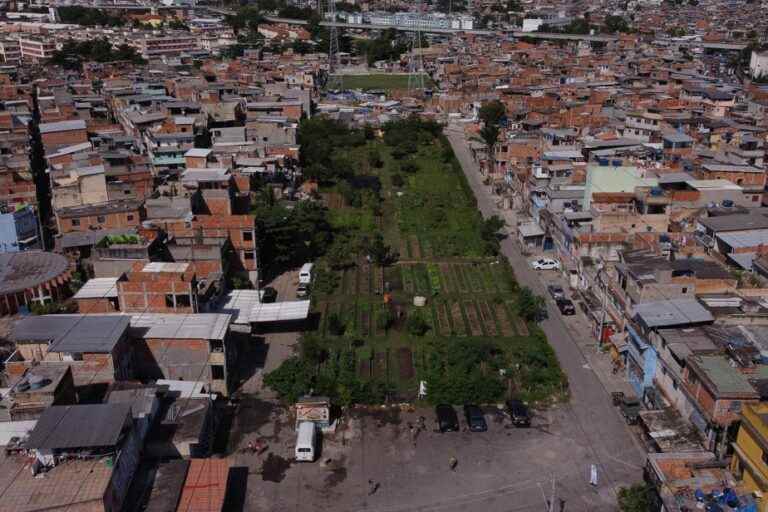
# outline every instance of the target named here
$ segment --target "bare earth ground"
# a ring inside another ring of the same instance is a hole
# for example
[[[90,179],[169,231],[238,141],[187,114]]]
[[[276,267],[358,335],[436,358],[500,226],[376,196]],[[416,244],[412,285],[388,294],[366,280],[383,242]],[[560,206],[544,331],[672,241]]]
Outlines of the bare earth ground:
[[[430,431],[434,417],[432,411],[402,412],[396,409],[352,412],[336,433],[324,436],[322,456],[316,463],[292,463],[295,434],[286,410],[265,402],[252,401],[242,404],[234,429],[253,426],[255,431],[236,439],[241,447],[260,435],[270,448],[259,456],[243,453],[235,454],[236,464],[249,467],[247,495],[248,511],[335,510],[364,510],[380,512],[480,510],[495,511],[541,511],[552,494],[552,480],[554,476],[557,511],[561,498],[567,511],[615,510],[610,488],[603,484],[593,487],[588,484],[589,465],[593,460],[592,449],[575,434],[568,405],[538,413],[531,429],[512,429],[505,416],[490,408],[485,416],[490,430],[485,433],[456,432],[441,434]],[[413,445],[408,427],[420,414],[427,418],[428,431],[421,433]],[[629,446],[625,452],[618,451],[612,455],[619,463],[636,448]],[[380,483],[380,488],[370,497],[368,479]],[[459,462],[455,471],[449,470],[448,461],[454,455]],[[638,473],[641,468],[629,467]]]

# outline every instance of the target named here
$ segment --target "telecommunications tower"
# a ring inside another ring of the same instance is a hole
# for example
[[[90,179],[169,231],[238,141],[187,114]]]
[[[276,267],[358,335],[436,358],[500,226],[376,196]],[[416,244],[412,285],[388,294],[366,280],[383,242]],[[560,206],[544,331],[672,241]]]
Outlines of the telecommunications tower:
[[[408,89],[410,93],[423,92],[424,88],[424,71],[422,49],[422,33],[423,21],[422,19],[423,13],[421,0],[419,0],[417,6],[416,10],[418,18],[416,21],[416,30],[412,33],[411,48],[409,59],[409,66]]]

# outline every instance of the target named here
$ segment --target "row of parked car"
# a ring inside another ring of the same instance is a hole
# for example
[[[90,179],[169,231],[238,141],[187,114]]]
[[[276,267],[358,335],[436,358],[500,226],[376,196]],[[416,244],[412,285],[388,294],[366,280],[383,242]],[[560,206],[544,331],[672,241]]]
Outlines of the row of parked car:
[[[444,404],[439,404],[435,410],[437,423],[439,431],[442,433],[460,430],[459,421],[456,411],[452,405]],[[521,400],[510,400],[506,402],[505,410],[514,426],[520,428],[530,427],[531,423],[531,415],[527,406]],[[473,432],[485,432],[488,428],[484,413],[479,406],[472,404],[468,404],[463,407],[467,428]]]

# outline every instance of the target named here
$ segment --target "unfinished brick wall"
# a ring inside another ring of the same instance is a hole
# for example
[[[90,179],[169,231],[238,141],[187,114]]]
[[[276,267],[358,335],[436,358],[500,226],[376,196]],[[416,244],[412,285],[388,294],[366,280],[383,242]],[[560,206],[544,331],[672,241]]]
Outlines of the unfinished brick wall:
[[[59,217],[61,234],[72,232],[83,231],[87,231],[93,228],[114,229],[138,226],[142,220],[141,211],[138,209],[132,211],[108,213],[104,215],[85,215],[78,217]],[[101,223],[99,217],[104,217]]]

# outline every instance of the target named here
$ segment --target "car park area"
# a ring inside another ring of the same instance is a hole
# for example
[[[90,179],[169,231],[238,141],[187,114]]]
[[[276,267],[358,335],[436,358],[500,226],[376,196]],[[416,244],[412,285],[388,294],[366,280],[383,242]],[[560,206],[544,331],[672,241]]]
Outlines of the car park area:
[[[401,512],[418,510],[458,512],[464,510],[505,511],[536,511],[544,509],[539,486],[550,492],[554,475],[558,498],[564,499],[566,511],[611,511],[609,490],[602,486],[594,489],[588,481],[592,447],[574,438],[572,409],[567,406],[556,406],[546,411],[533,411],[531,428],[514,428],[504,405],[481,407],[487,427],[487,432],[470,432],[462,406],[454,406],[461,431],[438,433],[434,408],[404,410],[394,407],[355,408],[343,419],[334,433],[323,435],[319,457],[315,463],[293,463],[296,434],[286,409],[258,402],[240,406],[253,408],[253,414],[243,413],[244,425],[236,425],[238,447],[259,436],[266,440],[269,449],[257,456],[237,451],[237,463],[249,467],[248,500],[252,510],[277,512],[301,509],[304,503],[312,503],[312,510],[372,510],[380,512]],[[416,426],[423,415],[427,428],[414,436],[409,426]],[[369,479],[379,485],[370,496]],[[457,462],[455,470],[450,470],[449,463],[453,456]],[[621,460],[621,452],[614,455]]]

